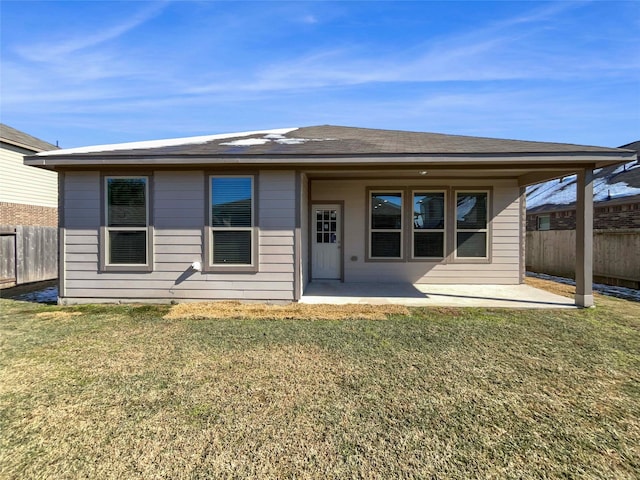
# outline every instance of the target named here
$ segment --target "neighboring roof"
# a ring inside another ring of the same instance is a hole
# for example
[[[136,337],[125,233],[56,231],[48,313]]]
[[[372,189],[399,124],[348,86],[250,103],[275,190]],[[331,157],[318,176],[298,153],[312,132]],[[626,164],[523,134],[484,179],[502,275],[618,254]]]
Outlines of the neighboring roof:
[[[0,123],[0,141],[7,143],[29,150],[36,152],[39,152],[53,150],[58,150],[58,147],[45,141],[39,139],[28,134],[13,128],[7,125]]]
[[[640,152],[640,140],[632,142],[631,143],[620,146],[619,148],[633,150],[637,152]]]
[[[306,155],[369,155],[392,154],[502,154],[525,153],[611,153],[621,151],[613,148],[556,143],[508,140],[466,136],[334,126],[327,125],[309,127],[248,132],[144,142],[138,142],[67,149],[38,154],[41,156],[57,155],[90,157],[125,156],[205,156]]]
[[[617,204],[627,200],[634,203],[640,201],[640,162],[636,160],[619,165],[614,165],[594,170],[594,202],[601,203],[615,202]],[[576,176],[573,175],[527,187],[527,213],[538,213],[550,211],[565,210],[575,208],[576,198]],[[622,146],[621,148],[634,150],[640,153],[640,140]]]

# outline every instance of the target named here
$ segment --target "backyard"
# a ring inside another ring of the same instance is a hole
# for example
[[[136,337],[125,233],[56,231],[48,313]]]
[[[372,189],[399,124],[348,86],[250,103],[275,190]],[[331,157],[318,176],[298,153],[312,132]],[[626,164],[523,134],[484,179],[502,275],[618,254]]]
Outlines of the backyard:
[[[0,299],[0,478],[559,478],[638,478],[640,474],[640,303],[597,295],[598,308],[583,310],[417,309],[392,308],[268,307],[225,304],[214,309],[198,306],[89,306],[63,307]],[[571,294],[571,287],[537,279],[529,281],[562,294]]]

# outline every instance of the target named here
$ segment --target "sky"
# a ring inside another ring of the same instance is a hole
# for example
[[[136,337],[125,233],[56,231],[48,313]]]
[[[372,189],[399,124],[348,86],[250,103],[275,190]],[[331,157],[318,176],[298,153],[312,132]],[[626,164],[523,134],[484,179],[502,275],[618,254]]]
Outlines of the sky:
[[[607,146],[619,146],[640,139],[640,2],[591,1],[521,2],[366,2],[62,1],[0,1],[0,122],[65,148],[134,141],[326,124]]]

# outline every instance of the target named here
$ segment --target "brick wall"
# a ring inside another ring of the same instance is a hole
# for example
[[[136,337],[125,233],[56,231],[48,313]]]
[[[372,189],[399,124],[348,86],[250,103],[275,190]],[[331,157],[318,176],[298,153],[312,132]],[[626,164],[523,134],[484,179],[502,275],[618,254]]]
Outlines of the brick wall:
[[[527,231],[534,231],[539,230],[538,225],[538,218],[544,216],[549,216],[550,230],[571,230],[575,229],[576,221],[576,214],[575,210],[566,210],[568,211],[553,212],[549,212],[534,214],[527,214]]]
[[[4,202],[0,202],[0,225],[13,225],[36,226],[47,226],[56,227],[58,224],[58,213],[57,208]]]
[[[602,230],[619,229],[640,229],[640,201],[635,203],[615,205],[601,206],[596,205],[594,209],[594,229]],[[576,221],[576,213],[574,209],[568,210],[540,213],[527,215],[527,231],[534,231],[538,230],[538,217],[545,215],[549,215],[550,225],[550,230],[571,230],[575,229]]]
[[[594,228],[599,229],[629,229],[640,228],[640,202],[632,204],[627,204],[603,207],[596,207],[594,210]]]

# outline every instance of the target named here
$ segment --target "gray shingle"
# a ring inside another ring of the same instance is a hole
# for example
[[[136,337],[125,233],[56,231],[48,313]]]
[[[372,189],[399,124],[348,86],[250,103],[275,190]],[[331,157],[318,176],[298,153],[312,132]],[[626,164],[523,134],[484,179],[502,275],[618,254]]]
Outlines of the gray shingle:
[[[26,148],[38,152],[58,149],[58,147],[45,141],[39,139],[28,134],[13,128],[7,125],[0,123],[0,140]]]
[[[234,137],[213,140],[206,143],[185,143],[180,145],[130,149],[108,149],[86,153],[70,153],[69,156],[96,157],[123,156],[210,156],[214,157],[231,156],[334,156],[347,156],[429,154],[463,155],[468,154],[496,154],[595,153],[612,153],[620,150],[603,147],[543,142],[538,142],[428,133],[324,125],[300,128],[285,134],[280,138],[266,138],[264,133],[247,136],[237,136],[244,141],[234,145]],[[246,139],[255,139],[254,144],[247,145]]]

